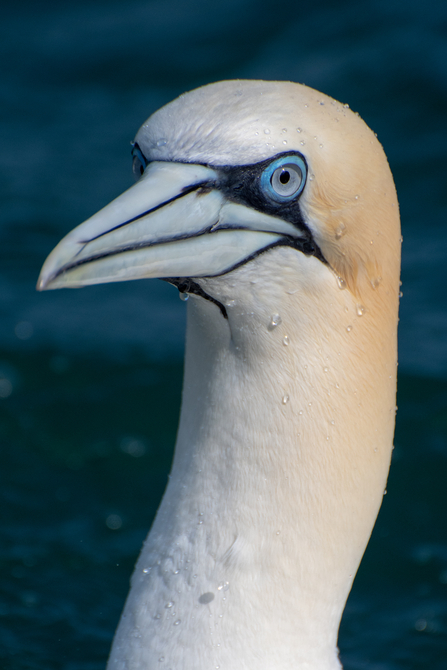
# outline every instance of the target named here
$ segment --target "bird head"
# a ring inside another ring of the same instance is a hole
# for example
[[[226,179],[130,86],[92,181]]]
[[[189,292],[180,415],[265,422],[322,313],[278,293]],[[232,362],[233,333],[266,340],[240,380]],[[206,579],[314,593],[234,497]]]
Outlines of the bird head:
[[[152,115],[139,130],[132,145],[133,170],[137,183],[115,200],[66,236],[47,258],[37,284],[40,290],[153,277],[167,279],[185,293],[194,293],[217,304],[225,318],[227,309],[216,292],[234,272],[279,247],[288,249],[287,259],[314,258],[341,288],[348,288],[358,304],[375,303],[380,284],[388,288],[382,292],[379,308],[384,309],[390,285],[395,299],[399,262],[399,212],[392,178],[382,147],[369,127],[346,106],[306,86],[288,82],[227,81],[212,84],[182,95]],[[210,282],[209,278],[221,278],[221,282]]]

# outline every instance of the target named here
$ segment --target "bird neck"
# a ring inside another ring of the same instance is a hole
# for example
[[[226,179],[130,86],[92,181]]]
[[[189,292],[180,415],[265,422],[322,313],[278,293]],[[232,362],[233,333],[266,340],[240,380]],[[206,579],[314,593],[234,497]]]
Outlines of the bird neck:
[[[374,312],[360,315],[353,295],[338,288],[334,277],[312,258],[305,272],[316,269],[306,293],[272,286],[257,295],[256,311],[248,291],[236,300],[227,299],[231,292],[217,296],[226,303],[227,321],[213,303],[191,296],[188,305],[187,341],[182,409],[174,462],[168,488],[136,570],[129,602],[149,594],[152,616],[161,618],[150,638],[173,668],[248,668],[243,659],[260,658],[257,668],[331,670],[338,668],[337,635],[343,608],[382,500],[392,449],[395,401],[396,327],[374,331]],[[326,298],[317,311],[314,305],[319,293]],[[199,648],[204,663],[196,660]],[[135,604],[127,610],[135,615]]]

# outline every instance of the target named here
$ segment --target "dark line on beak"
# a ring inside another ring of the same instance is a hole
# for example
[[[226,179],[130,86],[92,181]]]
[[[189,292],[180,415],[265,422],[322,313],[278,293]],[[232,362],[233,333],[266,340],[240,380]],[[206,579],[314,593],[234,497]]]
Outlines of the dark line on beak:
[[[102,237],[113,231],[130,224],[162,208],[191,193],[200,189],[205,189],[210,190],[214,187],[214,182],[205,181],[183,188],[180,193],[167,200],[160,203],[154,207],[143,212],[134,217],[107,230],[88,240],[82,240],[80,243],[86,244]]]

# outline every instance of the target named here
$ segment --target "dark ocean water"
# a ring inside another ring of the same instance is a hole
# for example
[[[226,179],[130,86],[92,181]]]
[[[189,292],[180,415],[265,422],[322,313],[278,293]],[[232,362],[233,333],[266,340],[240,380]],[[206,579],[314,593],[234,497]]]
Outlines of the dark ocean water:
[[[447,669],[447,312],[446,307],[447,3],[392,0],[291,2],[275,3],[235,0],[223,2],[113,0],[57,3],[48,1],[3,6],[0,27],[0,495],[0,668],[7,670],[97,670],[103,668],[127,590],[130,573],[167,481],[177,425],[181,386],[185,308],[174,289],[161,282],[143,281],[37,295],[34,286],[44,258],[64,234],[132,184],[129,142],[148,115],[183,91],[223,78],[289,79],[305,83],[350,104],[378,134],[388,156],[396,183],[402,211],[403,247],[399,393],[395,449],[387,494],[343,619],[339,646],[346,670]]]

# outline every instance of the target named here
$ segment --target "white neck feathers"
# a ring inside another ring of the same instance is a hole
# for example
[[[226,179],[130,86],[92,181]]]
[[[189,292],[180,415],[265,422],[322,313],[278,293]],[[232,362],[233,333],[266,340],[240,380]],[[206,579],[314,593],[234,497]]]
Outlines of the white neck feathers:
[[[397,287],[371,287],[371,296],[360,309],[357,298],[341,287],[332,271],[318,260],[281,246],[222,278],[200,280],[206,291],[227,306],[228,320],[224,320],[215,305],[192,296],[189,303],[185,376],[181,419],[172,474],[162,505],[136,568],[131,591],[111,656],[111,668],[128,668],[123,658],[132,658],[131,669],[161,667],[186,670],[252,668],[249,659],[257,658],[257,670],[301,669],[330,670],[339,667],[335,642],[344,605],[380,506],[390,462],[394,424],[396,364]],[[382,290],[384,302],[394,302],[394,315],[378,322],[374,315]]]

